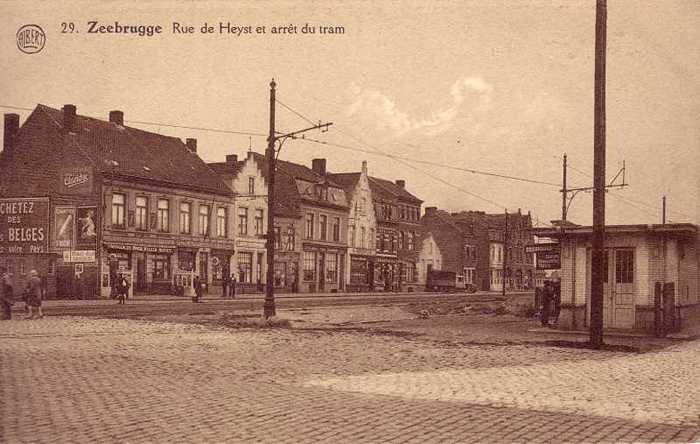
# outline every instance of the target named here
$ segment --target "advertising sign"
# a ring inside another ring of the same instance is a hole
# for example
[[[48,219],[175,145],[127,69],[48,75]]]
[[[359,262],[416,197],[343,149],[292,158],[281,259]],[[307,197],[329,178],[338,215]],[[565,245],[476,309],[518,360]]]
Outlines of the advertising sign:
[[[49,198],[1,198],[0,203],[0,254],[36,254],[48,252],[49,226]]]
[[[94,263],[96,257],[95,250],[67,250],[63,252],[63,261],[66,263],[72,263],[70,262],[79,263],[85,262],[90,263]]]
[[[77,207],[77,235],[76,244],[79,248],[90,249],[96,249],[96,213],[96,207],[92,206],[93,207]]]
[[[71,249],[75,244],[75,208],[71,207],[55,207],[54,213],[53,240],[53,249]]]
[[[60,170],[60,180],[59,189],[61,194],[76,194],[80,195],[91,194],[93,191],[93,182],[94,182],[92,169],[88,168],[65,168]]]

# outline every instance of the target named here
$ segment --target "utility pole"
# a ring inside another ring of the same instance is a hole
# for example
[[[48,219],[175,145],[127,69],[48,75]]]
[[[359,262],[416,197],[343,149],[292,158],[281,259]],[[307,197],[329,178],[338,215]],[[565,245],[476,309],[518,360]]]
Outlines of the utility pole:
[[[607,9],[606,0],[596,0],[595,48],[594,101],[594,180],[593,203],[593,216],[591,297],[590,320],[590,346],[595,349],[600,349],[603,344],[603,305],[604,277],[607,270],[604,270],[605,240],[605,187],[606,153],[605,134],[606,126],[605,112],[606,54],[606,33]]]
[[[276,310],[274,296],[274,245],[275,241],[274,230],[275,175],[276,167],[275,144],[275,93],[276,84],[273,78],[270,84],[270,114],[268,144],[265,155],[268,168],[267,188],[268,187],[267,239],[266,243],[267,257],[266,288],[264,307],[264,317],[267,319],[276,315]]]
[[[504,226],[504,232],[503,255],[503,260],[502,271],[503,275],[502,280],[502,295],[505,296],[506,294],[506,272],[508,253],[507,245],[508,243],[508,214],[507,209],[505,209]]]
[[[268,168],[268,175],[267,182],[268,190],[267,194],[268,206],[266,243],[267,261],[267,266],[265,296],[263,314],[266,319],[276,315],[276,309],[274,295],[274,271],[275,235],[274,218],[275,196],[276,152],[275,147],[275,143],[279,141],[281,150],[281,144],[288,138],[295,139],[297,135],[314,129],[322,129],[327,130],[332,123],[319,123],[311,127],[296,131],[284,134],[277,134],[275,130],[275,102],[276,84],[273,78],[270,84],[270,116],[268,142],[265,156]]]
[[[662,198],[662,224],[665,224],[666,222],[666,198],[665,194]]]
[[[562,190],[562,233],[563,235],[564,228],[567,218],[567,157],[566,152],[563,156],[563,167]]]

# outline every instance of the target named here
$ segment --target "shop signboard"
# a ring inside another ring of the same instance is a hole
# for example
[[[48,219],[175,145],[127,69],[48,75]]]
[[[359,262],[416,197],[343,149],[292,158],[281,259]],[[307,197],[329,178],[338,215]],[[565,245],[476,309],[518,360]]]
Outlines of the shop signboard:
[[[39,254],[48,252],[49,244],[49,198],[1,198],[0,203],[0,254]]]
[[[74,263],[94,263],[96,259],[96,254],[95,250],[68,250],[63,252],[63,261],[67,263],[73,262]]]
[[[560,250],[560,244],[556,243],[543,243],[541,244],[535,244],[525,246],[525,253],[535,253],[536,255],[537,269],[542,270],[561,269]]]
[[[59,191],[61,194],[80,195],[92,194],[94,179],[92,169],[83,167],[77,167],[75,168],[64,168],[60,170],[60,176]]]

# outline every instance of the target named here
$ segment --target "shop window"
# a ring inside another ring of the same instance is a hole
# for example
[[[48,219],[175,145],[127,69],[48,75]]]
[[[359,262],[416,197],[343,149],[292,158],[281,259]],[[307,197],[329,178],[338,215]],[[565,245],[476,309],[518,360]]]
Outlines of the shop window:
[[[136,206],[135,217],[136,230],[147,230],[148,228],[147,211],[148,213],[148,198],[144,196],[137,196],[135,202]]]
[[[199,205],[199,215],[198,219],[199,235],[204,236],[209,236],[210,211],[210,207],[206,205]]]
[[[248,208],[239,208],[238,213],[238,234],[243,235],[247,235],[248,233],[247,227],[248,217]]]
[[[262,272],[262,271],[264,267],[264,256],[262,252],[258,252],[257,255],[256,279],[256,283],[260,283],[263,281]]]
[[[166,199],[159,199],[157,205],[157,227],[158,231],[165,232],[169,231],[169,201]]]
[[[153,257],[153,280],[166,280],[170,279],[170,255],[155,254],[151,257]]]
[[[338,278],[338,254],[326,254],[325,261],[325,265],[326,283],[336,283]]]
[[[178,253],[178,269],[186,271],[193,271],[195,262],[195,254],[193,251],[179,250]]]
[[[227,237],[227,209],[224,207],[218,207],[217,210],[216,222],[217,237]]]
[[[113,193],[112,196],[112,216],[111,223],[113,227],[118,228],[124,228],[125,226],[126,195],[119,193]]]
[[[263,234],[264,222],[264,211],[261,209],[256,209],[255,212],[255,234],[257,235],[261,235]]]
[[[286,285],[286,262],[275,262],[274,267],[274,287],[278,288]]]
[[[180,232],[183,234],[191,234],[191,203],[187,202],[182,202],[180,205]]]
[[[616,279],[616,283],[634,283],[634,256],[632,250],[615,250],[615,263],[616,267],[615,273]]]
[[[303,281],[312,281],[315,279],[316,265],[316,252],[303,252]]]
[[[239,252],[238,255],[239,282],[245,282],[250,283],[252,278],[252,252]]]

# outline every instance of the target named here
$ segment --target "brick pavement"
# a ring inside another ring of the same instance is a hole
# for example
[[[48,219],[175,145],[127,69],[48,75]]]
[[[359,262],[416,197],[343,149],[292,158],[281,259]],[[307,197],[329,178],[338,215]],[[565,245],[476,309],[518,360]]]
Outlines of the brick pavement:
[[[495,406],[478,404],[469,399],[448,399],[449,391],[423,397],[353,392],[315,385],[313,381],[351,381],[359,377],[375,378],[388,372],[397,388],[416,375],[427,375],[437,372],[507,372],[509,368],[524,369],[536,361],[535,369],[580,364],[582,378],[592,363],[634,366],[639,355],[518,345],[451,347],[405,338],[349,332],[235,331],[192,325],[136,321],[54,317],[37,321],[12,321],[0,323],[1,441],[6,442],[411,442],[595,441],[606,440],[639,441],[690,441],[700,439],[699,427],[556,411],[533,410],[531,406]],[[685,357],[682,346],[664,358],[677,365],[675,358]]]

